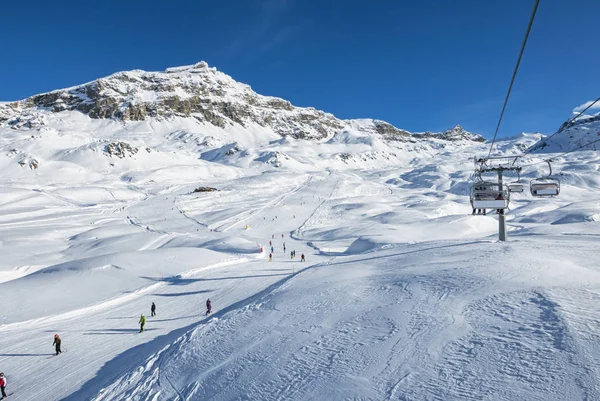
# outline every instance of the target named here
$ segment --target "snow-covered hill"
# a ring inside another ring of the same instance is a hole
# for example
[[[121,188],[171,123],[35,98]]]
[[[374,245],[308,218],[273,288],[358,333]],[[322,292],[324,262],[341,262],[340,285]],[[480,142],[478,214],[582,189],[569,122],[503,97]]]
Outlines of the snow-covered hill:
[[[562,184],[558,198],[535,199],[526,193],[512,195],[507,216],[510,242],[498,243],[496,215],[472,216],[467,194],[473,171],[472,156],[486,154],[489,144],[458,126],[442,133],[411,133],[374,119],[341,120],[315,109],[295,107],[281,99],[261,96],[226,75],[201,63],[160,73],[122,72],[87,84],[0,105],[0,301],[3,323],[0,327],[0,368],[8,376],[9,390],[17,400],[350,400],[490,399],[569,400],[600,399],[600,317],[596,307],[600,294],[600,271],[597,250],[600,233],[600,156],[593,149],[571,153],[554,161],[553,169]],[[500,154],[520,154],[545,139],[538,133],[499,139],[494,150]],[[543,159],[553,156],[535,151],[523,158],[522,182],[548,174]],[[577,132],[589,134],[598,121],[579,121],[556,138],[559,152],[576,146]],[[52,338],[55,332],[62,337],[63,353],[53,357]],[[205,317],[204,301],[210,297],[215,313]],[[140,314],[148,316],[144,333],[137,333]],[[152,301],[156,303],[158,316],[149,316]]]
[[[600,113],[593,115],[584,115],[571,122],[565,122],[559,129],[558,134],[547,139],[543,138],[530,149],[533,153],[562,153],[575,150],[600,150]]]

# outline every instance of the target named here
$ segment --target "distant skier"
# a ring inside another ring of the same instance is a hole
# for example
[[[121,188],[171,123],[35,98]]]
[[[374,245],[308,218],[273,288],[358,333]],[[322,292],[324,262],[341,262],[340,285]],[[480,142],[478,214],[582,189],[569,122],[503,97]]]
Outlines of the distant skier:
[[[284,234],[281,235],[282,239],[284,238]]]
[[[145,316],[142,314],[139,321],[140,327],[140,333],[144,331],[144,327],[146,320]]]
[[[290,253],[290,258],[293,259],[294,255],[292,250]]]
[[[272,246],[272,242],[270,239],[269,244],[271,246]]]
[[[7,381],[5,376],[3,372],[0,372],[0,390],[2,395],[2,399],[6,398],[7,397],[6,390]]]
[[[274,248],[275,247],[271,246],[271,253],[274,253]]]
[[[301,262],[305,262],[305,256],[302,252],[301,257]]]
[[[284,242],[283,247],[283,251],[286,252],[286,247]]]
[[[61,340],[58,334],[56,334],[55,333],[54,338],[53,346],[55,346],[56,355],[62,353],[61,348]]]
[[[211,303],[210,299],[207,299],[206,304],[206,315],[209,315],[210,314],[212,310],[211,307]]]
[[[272,253],[270,253],[269,256],[269,260],[271,263],[272,259]]]
[[[272,234],[272,239],[274,239],[274,234]]]
[[[151,309],[151,315],[152,317],[156,315],[156,306],[154,302],[152,302]]]

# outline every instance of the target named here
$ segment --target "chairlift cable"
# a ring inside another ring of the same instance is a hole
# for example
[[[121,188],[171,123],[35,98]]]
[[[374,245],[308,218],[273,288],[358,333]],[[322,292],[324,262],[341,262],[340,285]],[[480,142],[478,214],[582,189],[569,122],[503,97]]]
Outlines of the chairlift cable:
[[[509,87],[506,95],[501,113],[495,131],[488,155],[490,157],[493,147],[507,104],[516,76],[528,38],[535,16],[539,4],[539,0],[536,0],[534,6],[525,35],[521,48],[517,62],[515,66]]]

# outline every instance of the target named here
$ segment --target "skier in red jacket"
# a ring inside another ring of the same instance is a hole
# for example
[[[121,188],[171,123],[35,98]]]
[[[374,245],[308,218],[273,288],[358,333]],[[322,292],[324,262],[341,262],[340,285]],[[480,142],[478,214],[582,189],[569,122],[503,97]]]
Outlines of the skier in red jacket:
[[[0,372],[0,390],[2,395],[2,399],[7,397],[6,390],[5,391],[7,383],[6,377],[5,377],[3,372]]]

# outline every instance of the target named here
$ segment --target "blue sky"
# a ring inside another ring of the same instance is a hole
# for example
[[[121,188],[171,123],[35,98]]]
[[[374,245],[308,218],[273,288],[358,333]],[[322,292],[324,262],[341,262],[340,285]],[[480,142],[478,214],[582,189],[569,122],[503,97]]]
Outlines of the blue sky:
[[[3,3],[1,23],[0,101],[16,100],[42,92],[78,84],[119,71],[132,69],[159,70],[204,60],[242,82],[250,84],[257,93],[282,97],[296,105],[317,107],[341,118],[378,118],[411,131],[442,130],[458,124],[488,137],[492,136],[534,1],[524,0],[337,0],[182,0],[60,1],[24,0]],[[598,17],[600,10],[599,0],[541,0],[541,2],[499,136],[513,135],[522,131],[552,133],[576,106],[600,96],[600,63]]]

